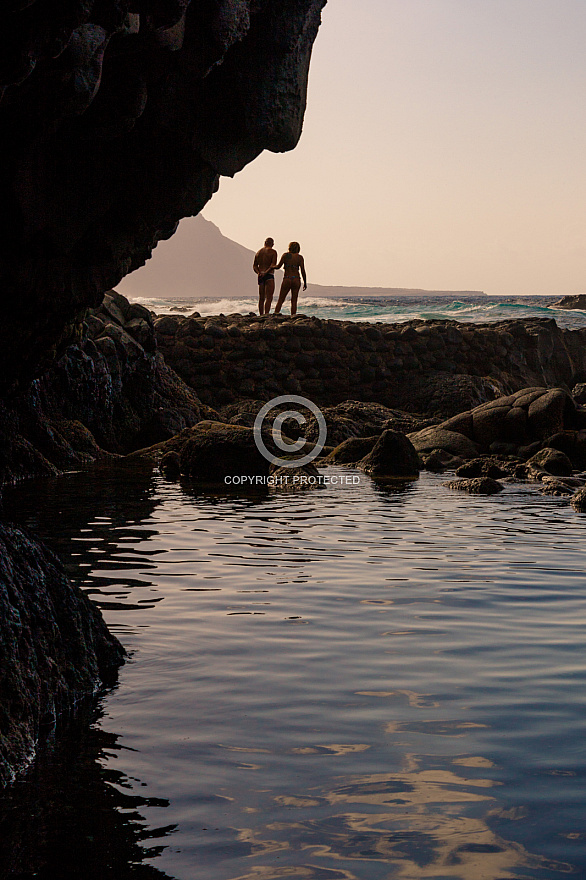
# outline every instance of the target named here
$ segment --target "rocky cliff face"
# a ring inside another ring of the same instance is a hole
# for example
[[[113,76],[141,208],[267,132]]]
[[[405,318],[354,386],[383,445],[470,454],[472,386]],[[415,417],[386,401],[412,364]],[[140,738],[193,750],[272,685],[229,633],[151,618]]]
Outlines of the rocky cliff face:
[[[99,305],[103,291],[146,260],[157,240],[171,236],[180,218],[198,213],[217,188],[219,175],[233,175],[265,149],[282,152],[295,146],[301,132],[310,55],[325,0],[90,0],[67,0],[58,4],[36,0],[7,0],[0,12],[0,130],[4,156],[0,173],[0,287],[3,297],[0,357],[0,392],[32,377],[79,333],[83,309]]]

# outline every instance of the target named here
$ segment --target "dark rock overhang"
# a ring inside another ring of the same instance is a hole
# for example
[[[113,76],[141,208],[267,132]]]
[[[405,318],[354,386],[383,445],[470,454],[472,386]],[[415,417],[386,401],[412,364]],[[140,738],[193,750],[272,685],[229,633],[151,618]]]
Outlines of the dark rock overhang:
[[[0,283],[3,316],[0,351],[0,385],[2,391],[37,374],[77,332],[84,308],[100,304],[102,293],[147,259],[158,240],[169,237],[182,217],[197,214],[217,189],[219,176],[235,174],[264,150],[285,151],[295,147],[301,132],[311,51],[325,0],[6,0],[0,13],[0,133],[3,142],[0,178]]]

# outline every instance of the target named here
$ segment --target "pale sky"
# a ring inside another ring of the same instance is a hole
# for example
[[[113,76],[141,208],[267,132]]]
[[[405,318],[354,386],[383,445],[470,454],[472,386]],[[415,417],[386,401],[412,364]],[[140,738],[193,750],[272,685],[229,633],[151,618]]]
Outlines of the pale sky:
[[[223,178],[219,192],[202,212],[229,237],[256,250],[270,234],[280,253],[292,238],[300,241],[311,281],[322,284],[445,289],[481,289],[490,294],[535,294],[560,295],[586,291],[586,3],[582,0],[360,0],[330,0],[323,13],[323,24],[314,48],[304,133],[297,149],[288,155],[265,153],[232,180]]]

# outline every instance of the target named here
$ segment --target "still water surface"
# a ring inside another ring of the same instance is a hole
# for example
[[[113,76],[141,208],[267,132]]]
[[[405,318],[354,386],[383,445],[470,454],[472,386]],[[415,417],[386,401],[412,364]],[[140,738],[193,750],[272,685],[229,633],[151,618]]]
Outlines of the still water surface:
[[[67,560],[69,573],[101,606],[110,627],[132,654],[116,689],[104,698],[96,763],[118,821],[142,832],[136,858],[112,852],[103,876],[124,876],[115,859],[127,858],[138,876],[201,880],[269,880],[284,877],[323,880],[416,880],[586,877],[586,587],[583,520],[564,500],[539,496],[531,486],[509,485],[500,496],[470,498],[441,487],[443,477],[427,474],[400,489],[383,489],[362,475],[361,485],[255,498],[204,495],[152,473],[109,467],[17,487],[7,497],[8,515],[32,528]],[[92,849],[84,802],[87,783],[79,783],[67,832],[81,858]]]

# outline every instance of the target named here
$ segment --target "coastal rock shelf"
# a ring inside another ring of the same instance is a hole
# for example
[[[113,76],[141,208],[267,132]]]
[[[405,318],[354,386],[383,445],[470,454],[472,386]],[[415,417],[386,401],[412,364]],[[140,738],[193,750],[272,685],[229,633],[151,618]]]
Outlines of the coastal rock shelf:
[[[375,324],[326,320],[300,315],[295,317],[226,315],[211,318],[164,316],[154,321],[158,344],[168,364],[193,388],[204,403],[217,408],[244,397],[266,400],[281,394],[303,394],[319,405],[336,404],[348,399],[379,402],[389,406],[446,418],[492,399],[531,386],[571,386],[586,377],[586,330],[562,330],[553,319],[534,318],[481,325],[460,324],[453,321],[411,321],[405,324]]]

